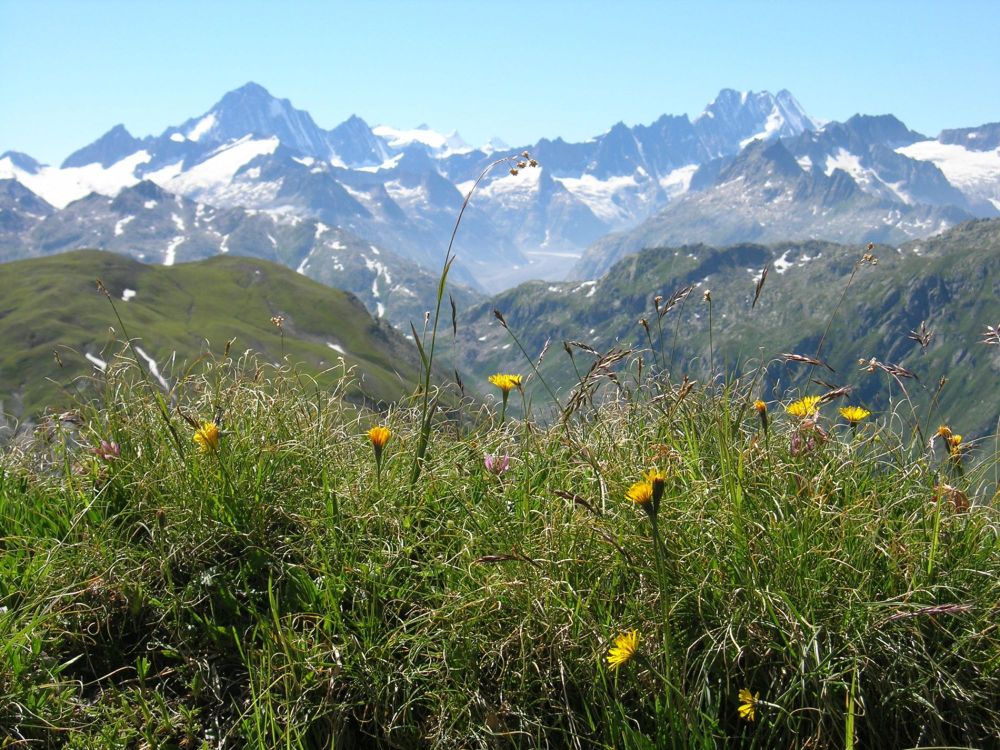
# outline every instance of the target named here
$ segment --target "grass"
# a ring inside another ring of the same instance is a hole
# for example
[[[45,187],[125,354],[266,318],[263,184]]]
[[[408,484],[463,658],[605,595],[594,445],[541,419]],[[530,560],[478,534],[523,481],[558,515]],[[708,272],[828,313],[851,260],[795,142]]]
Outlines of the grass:
[[[994,747],[1000,732],[1000,579],[995,444],[979,446],[976,467],[963,471],[941,451],[903,443],[884,420],[863,425],[855,439],[827,404],[819,419],[831,438],[793,456],[791,434],[806,429],[773,402],[766,440],[747,385],[736,381],[724,389],[680,389],[638,378],[634,363],[619,374],[618,394],[553,425],[509,419],[485,407],[435,420],[420,479],[410,485],[411,461],[424,424],[419,402],[378,415],[334,392],[321,393],[296,373],[253,361],[209,360],[175,387],[180,409],[197,423],[222,409],[224,433],[218,451],[201,452],[182,421],[183,450],[176,450],[147,382],[124,360],[108,371],[103,408],[87,411],[79,423],[50,421],[4,456],[0,477],[0,719],[9,747],[112,748],[569,747],[592,748],[745,747]],[[667,475],[655,520],[664,554],[655,556],[650,516],[624,495],[654,465]],[[618,636],[634,629],[640,637],[634,655],[612,670],[605,659]],[[378,480],[368,429],[375,423],[391,429]],[[934,497],[946,481],[974,502],[968,509]],[[752,723],[738,715],[744,688],[759,696]],[[486,471],[484,454],[510,455],[507,471]],[[92,452],[101,439],[119,444],[120,456],[103,459]]]
[[[95,280],[101,278],[110,292],[131,336],[137,337],[137,345],[157,360],[160,368],[171,383],[183,375],[184,367],[208,352],[222,352],[230,341],[234,353],[252,349],[265,361],[278,362],[287,357],[327,386],[340,376],[339,358],[356,371],[350,396],[389,403],[411,391],[419,372],[419,360],[412,346],[387,324],[374,321],[355,296],[324,286],[277,264],[252,258],[223,256],[170,267],[145,265],[121,256],[97,251],[78,251],[51,257],[0,264],[0,286],[5,290],[0,308],[0,374],[2,410],[31,420],[47,406],[71,407],[81,387],[89,393],[89,377],[95,370],[85,353],[109,361],[120,349],[124,335],[104,296],[95,291]],[[271,324],[270,317],[281,315],[286,319],[282,331]],[[137,293],[127,302],[120,299],[127,288]]]

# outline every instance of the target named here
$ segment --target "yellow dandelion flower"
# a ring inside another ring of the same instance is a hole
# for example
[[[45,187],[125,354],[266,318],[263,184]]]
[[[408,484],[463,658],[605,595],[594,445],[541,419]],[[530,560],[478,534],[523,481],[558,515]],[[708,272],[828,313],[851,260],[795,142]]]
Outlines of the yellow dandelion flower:
[[[760,693],[752,694],[749,689],[744,688],[739,691],[739,696],[740,704],[738,708],[738,713],[741,718],[751,722],[755,721],[756,713],[756,708],[759,701]]]
[[[630,500],[639,505],[644,505],[652,500],[654,491],[653,484],[648,481],[641,481],[632,485],[626,493],[626,497]]]
[[[665,473],[656,468],[652,468],[643,474],[643,479],[653,485],[654,485],[658,482],[662,484],[667,478]]]
[[[962,452],[963,448],[961,444],[963,439],[962,435],[955,433],[953,433],[947,440],[949,450],[952,456],[960,456]]]
[[[377,426],[370,429],[368,433],[369,440],[376,449],[382,449],[391,437],[391,431],[387,428],[383,426]]]
[[[753,405],[753,407],[757,412],[762,414],[766,414],[767,410],[767,404],[762,400],[756,400]]]
[[[518,374],[512,374],[498,373],[488,377],[489,382],[498,387],[505,395],[515,388],[520,386],[522,382],[522,377]]]
[[[634,629],[620,634],[615,638],[614,645],[610,647],[607,655],[606,660],[610,669],[615,670],[627,662],[633,657],[637,650],[640,636],[638,631]]]
[[[819,396],[808,396],[791,403],[786,408],[787,413],[793,416],[802,418],[811,417],[817,413],[821,399]]]
[[[941,425],[936,432],[936,436],[940,437],[946,440],[950,439],[952,435],[951,429],[946,425]]]
[[[841,407],[839,410],[840,415],[849,423],[854,425],[867,418],[871,415],[871,412],[861,407],[855,406],[849,406],[847,407]]]
[[[218,449],[220,440],[221,432],[218,426],[215,422],[210,421],[208,422],[203,422],[199,428],[194,433],[193,439],[199,446],[202,452],[214,451]]]

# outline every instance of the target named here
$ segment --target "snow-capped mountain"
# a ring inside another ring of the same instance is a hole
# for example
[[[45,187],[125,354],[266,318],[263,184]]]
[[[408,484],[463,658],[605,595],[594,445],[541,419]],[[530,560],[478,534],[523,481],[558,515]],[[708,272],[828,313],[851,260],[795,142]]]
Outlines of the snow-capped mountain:
[[[93,193],[111,198],[146,180],[170,193],[220,211],[238,208],[262,211],[279,221],[311,221],[342,230],[438,272],[461,203],[484,167],[500,156],[528,151],[540,164],[511,173],[503,164],[484,179],[465,214],[456,244],[455,276],[492,291],[529,278],[564,279],[582,251],[610,233],[632,230],[681,200],[689,216],[683,226],[721,224],[773,225],[773,232],[847,240],[830,211],[847,216],[866,200],[902,232],[929,233],[964,215],[993,216],[1000,205],[1000,151],[997,147],[999,125],[943,133],[935,140],[909,130],[894,117],[854,117],[843,123],[819,124],[788,93],[722,91],[697,117],[666,115],[647,125],[618,124],[581,144],[550,138],[502,152],[496,139],[481,147],[472,147],[455,132],[368,124],[356,115],[327,131],[307,113],[252,82],[224,95],[208,112],[140,139],[118,125],[53,168],[14,151],[0,155],[0,179],[12,179],[58,210]],[[782,220],[770,187],[741,192],[732,171],[743,153],[757,154],[760,142],[782,142],[799,174],[780,173],[795,220]],[[844,197],[843,207],[830,204],[830,195]],[[714,242],[752,238],[727,236]]]
[[[720,245],[750,242],[772,243],[790,239],[898,243],[911,238],[934,235],[975,216],[954,204],[937,205],[900,200],[905,180],[889,184],[879,179],[875,170],[861,166],[859,159],[843,157],[812,165],[808,156],[797,158],[784,141],[755,140],[720,168],[710,187],[683,195],[631,230],[606,236],[587,249],[573,274],[578,278],[595,279],[620,259],[648,247],[676,247],[698,243]],[[933,166],[921,163],[926,169],[916,171],[936,171]],[[883,153],[877,148],[871,149],[876,157]],[[839,147],[838,154],[850,153]]]
[[[384,317],[405,330],[410,320],[418,324],[435,302],[437,276],[408,259],[344,230],[316,220],[241,208],[215,208],[169,192],[148,180],[123,189],[114,197],[92,193],[57,211],[14,180],[0,180],[0,261],[48,255],[78,248],[99,248],[149,263],[167,265],[225,254],[256,257],[285,265],[317,281],[354,293],[376,318]],[[449,289],[457,300],[468,300],[471,293],[458,282]]]

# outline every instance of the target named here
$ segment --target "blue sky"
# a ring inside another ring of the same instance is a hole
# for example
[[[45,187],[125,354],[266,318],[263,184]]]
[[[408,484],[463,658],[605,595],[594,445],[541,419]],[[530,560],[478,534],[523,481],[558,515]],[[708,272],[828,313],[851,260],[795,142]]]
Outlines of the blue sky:
[[[602,132],[617,121],[648,123],[663,113],[696,115],[720,88],[790,90],[813,117],[842,120],[857,112],[896,114],[912,128],[926,133],[1000,120],[1000,2],[709,2],[569,1],[503,2],[282,2],[55,0],[0,0],[0,150],[21,150],[45,162],[57,162],[120,122],[140,137],[205,112],[226,92],[252,79],[311,114],[320,126],[330,128],[355,113],[370,123],[409,127],[423,122],[442,132],[457,129],[468,142],[479,143],[495,135],[516,146],[544,136],[580,140]]]

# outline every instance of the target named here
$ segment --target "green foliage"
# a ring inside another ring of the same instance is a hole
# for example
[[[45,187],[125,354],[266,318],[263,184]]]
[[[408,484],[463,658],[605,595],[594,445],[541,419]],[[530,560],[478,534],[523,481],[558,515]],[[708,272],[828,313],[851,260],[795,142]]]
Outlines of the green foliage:
[[[420,364],[410,345],[387,324],[374,321],[354,296],[318,284],[268,261],[226,256],[171,267],[149,266],[110,253],[82,251],[0,265],[0,288],[5,289],[0,311],[0,397],[5,411],[33,418],[46,406],[69,405],[79,389],[94,393],[90,376],[95,370],[86,353],[108,362],[121,352],[123,336],[106,298],[95,290],[95,279],[102,279],[136,344],[155,359],[171,382],[183,376],[186,367],[208,352],[221,352],[231,340],[234,353],[252,349],[269,362],[288,360],[306,374],[317,376],[320,387],[329,387],[342,376],[341,356],[347,368],[355,368],[353,397],[389,402],[405,395],[416,381]],[[284,316],[282,330],[271,323],[271,317]],[[128,302],[120,299],[127,288],[137,292]]]
[[[879,264],[862,266],[838,309],[838,302],[865,248],[817,241],[770,245],[742,244],[720,249],[700,245],[678,248],[651,248],[622,260],[595,282],[526,283],[472,309],[460,323],[458,348],[461,364],[482,383],[486,374],[525,365],[508,332],[495,323],[493,310],[499,308],[527,351],[536,358],[548,342],[552,345],[540,368],[546,380],[565,389],[573,386],[594,360],[576,349],[574,363],[562,352],[562,341],[582,341],[603,353],[615,348],[647,349],[646,364],[679,380],[683,373],[701,379],[715,374],[708,365],[713,344],[716,372],[745,373],[763,365],[767,372],[764,387],[778,395],[790,388],[822,390],[809,376],[854,389],[853,399],[887,415],[910,399],[900,416],[909,428],[934,429],[940,421],[959,423],[968,435],[992,435],[1000,418],[1000,347],[980,344],[987,326],[1000,323],[1000,219],[968,222],[934,238],[908,243],[900,247],[877,246],[872,250]],[[785,364],[780,353],[814,355],[835,308],[836,315],[820,356],[837,372]],[[868,373],[857,361],[873,358],[910,369],[917,377],[904,382],[906,393],[885,372]],[[659,320],[653,298],[660,294],[664,307],[674,293],[695,284],[691,292]],[[756,282],[766,264],[772,266],[756,306],[752,306]],[[933,336],[925,350],[913,337],[924,323]],[[712,292],[712,324],[703,291]],[[648,339],[640,318],[651,327]],[[948,380],[938,393],[940,377]]]
[[[872,420],[854,436],[827,404],[819,420],[830,437],[793,454],[791,436],[806,429],[772,403],[768,435],[761,432],[749,384],[678,389],[638,376],[636,362],[619,375],[620,395],[550,427],[479,412],[435,420],[421,476],[410,485],[411,461],[424,425],[420,404],[376,417],[392,430],[377,483],[367,407],[344,399],[347,383],[326,394],[287,368],[208,358],[176,388],[177,408],[197,422],[222,411],[224,433],[217,451],[198,451],[191,427],[179,421],[185,451],[176,451],[148,382],[124,360],[108,370],[105,405],[84,413],[81,423],[45,421],[31,441],[14,445],[0,463],[0,722],[11,737],[38,747],[515,747],[676,748],[988,746],[1000,733],[1000,634],[995,625],[1000,591],[1000,538],[994,454],[963,474],[953,460],[898,437],[887,418]],[[668,475],[656,517],[664,555],[654,555],[651,521],[624,493],[652,465]],[[604,659],[616,636],[633,628],[641,634],[635,656],[612,672]],[[742,688],[761,693],[754,723],[737,716]],[[484,453],[511,455],[510,468],[498,475],[483,468]],[[119,444],[120,456],[102,458],[93,451],[101,439]]]

